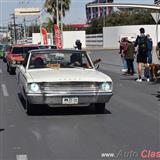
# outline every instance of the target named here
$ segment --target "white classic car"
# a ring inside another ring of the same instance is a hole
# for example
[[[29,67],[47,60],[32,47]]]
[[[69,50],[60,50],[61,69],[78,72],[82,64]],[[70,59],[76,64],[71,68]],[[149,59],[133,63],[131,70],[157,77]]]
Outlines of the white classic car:
[[[97,112],[103,112],[105,109],[105,103],[108,102],[112,95],[112,89],[113,85],[110,77],[98,71],[95,66],[96,61],[92,62],[90,57],[85,51],[73,50],[39,49],[30,51],[26,56],[23,64],[16,69],[16,73],[19,91],[22,96],[26,102],[27,113],[31,114],[33,110],[36,106],[33,104],[45,104],[57,107],[61,107],[66,106],[70,107],[77,106],[89,106],[94,104]]]

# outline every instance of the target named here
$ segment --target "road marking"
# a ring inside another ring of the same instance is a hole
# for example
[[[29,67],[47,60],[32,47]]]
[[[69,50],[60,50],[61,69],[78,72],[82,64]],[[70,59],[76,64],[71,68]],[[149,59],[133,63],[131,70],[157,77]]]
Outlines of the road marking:
[[[9,96],[6,85],[4,84],[2,84],[1,86],[2,88],[3,94],[6,98],[7,97]]]
[[[27,155],[16,155],[16,159],[19,160],[28,160]]]
[[[0,69],[0,73],[2,73],[2,69]]]

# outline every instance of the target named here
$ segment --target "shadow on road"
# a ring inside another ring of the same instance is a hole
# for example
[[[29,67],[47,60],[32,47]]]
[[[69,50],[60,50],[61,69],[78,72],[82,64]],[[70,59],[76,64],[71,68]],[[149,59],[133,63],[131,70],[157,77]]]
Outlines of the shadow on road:
[[[105,109],[104,112],[98,113],[95,112],[95,110],[94,106],[86,107],[50,107],[47,105],[34,105],[35,109],[34,107],[33,112],[31,115],[32,116],[47,116],[54,115],[58,116],[69,115],[93,115],[97,114],[95,115],[104,114],[112,114],[109,110]],[[26,108],[25,106],[25,102],[24,100],[20,94],[18,94],[18,96],[24,110],[25,112]]]
[[[0,132],[4,131],[5,130],[0,128]]]
[[[54,115],[58,116],[57,115],[61,116],[66,115],[87,115],[102,114],[111,114],[111,112],[105,109],[104,113],[95,113],[94,109],[91,107],[65,107],[55,108],[57,107],[52,108],[47,106],[42,105],[44,106],[37,105],[39,106],[34,110],[32,115],[35,116],[43,116],[41,115],[47,116]]]
[[[156,92],[158,93],[153,94],[151,94],[155,96],[159,99],[157,100],[160,101],[160,91]]]

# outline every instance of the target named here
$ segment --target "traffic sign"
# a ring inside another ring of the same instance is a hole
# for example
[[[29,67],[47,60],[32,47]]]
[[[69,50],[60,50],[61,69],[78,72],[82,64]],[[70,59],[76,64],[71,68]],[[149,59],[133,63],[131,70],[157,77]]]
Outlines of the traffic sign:
[[[160,13],[151,13],[151,14],[153,18],[157,25],[158,21],[159,23],[160,17]]]

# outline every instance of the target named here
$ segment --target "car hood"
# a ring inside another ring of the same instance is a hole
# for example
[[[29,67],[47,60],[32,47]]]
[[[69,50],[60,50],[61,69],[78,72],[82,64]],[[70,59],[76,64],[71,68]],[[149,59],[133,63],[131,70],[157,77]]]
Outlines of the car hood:
[[[20,61],[24,61],[24,58],[22,54],[12,54],[11,57],[12,60]]]
[[[110,77],[101,72],[98,71],[94,69],[52,69],[48,68],[50,69],[38,69],[28,70],[28,74],[30,75],[30,78],[29,78],[31,82],[69,82],[67,81],[76,82],[80,81],[83,82],[97,82],[112,81]]]

